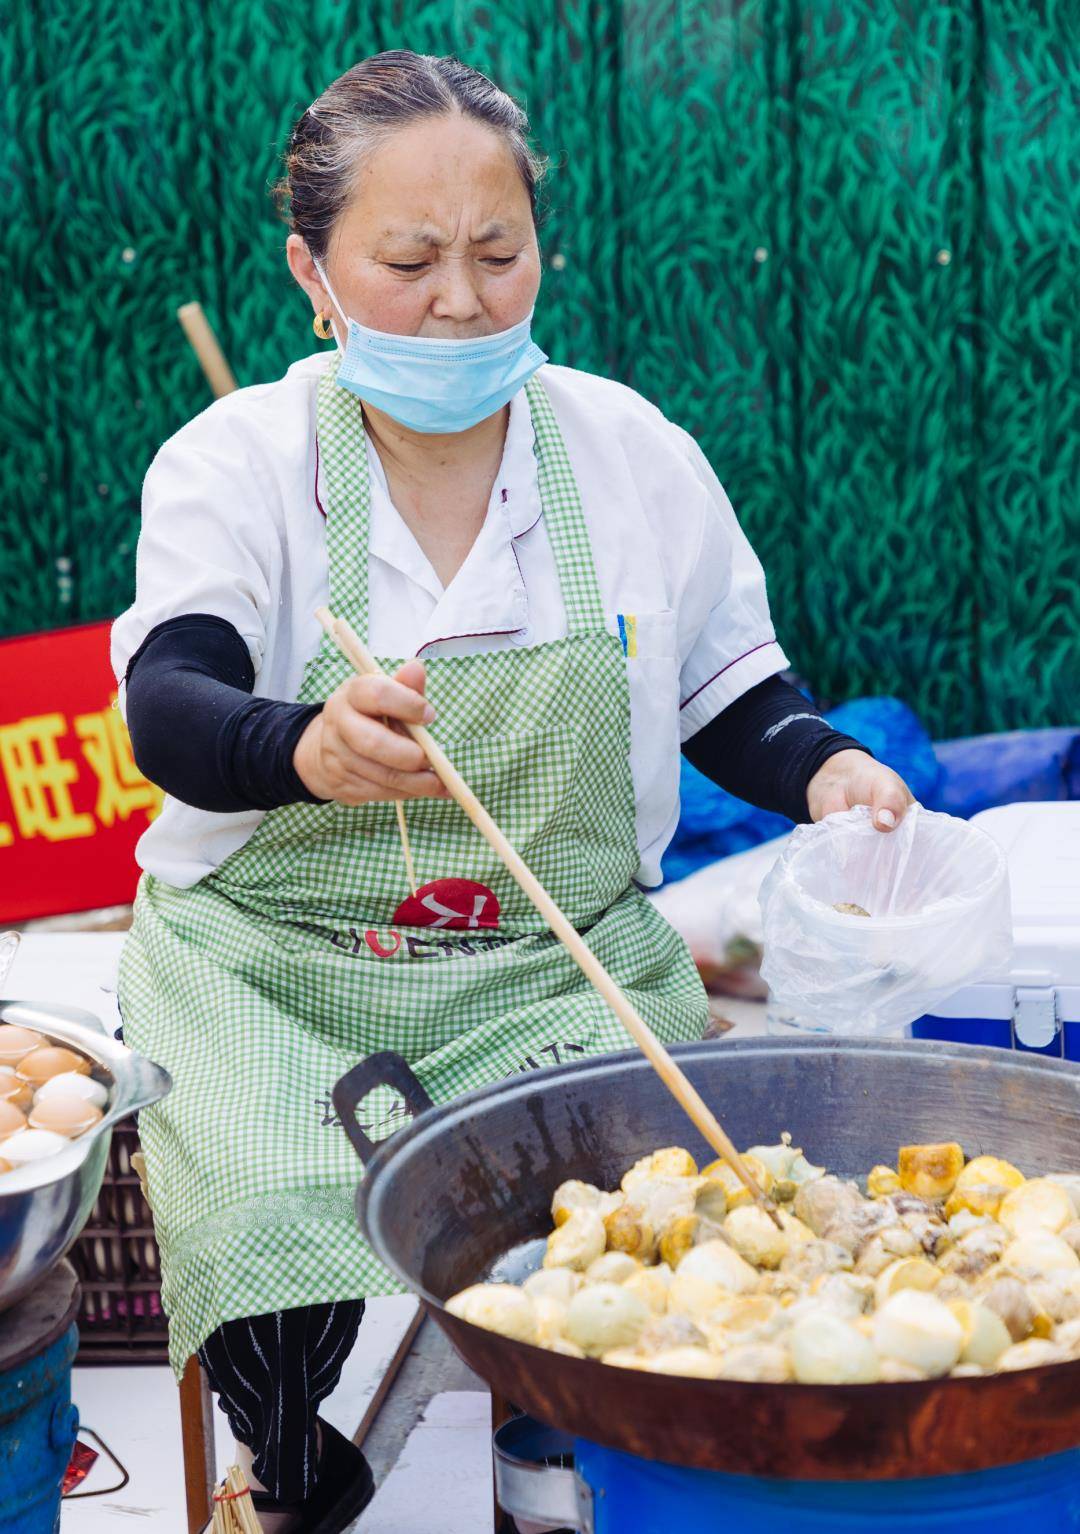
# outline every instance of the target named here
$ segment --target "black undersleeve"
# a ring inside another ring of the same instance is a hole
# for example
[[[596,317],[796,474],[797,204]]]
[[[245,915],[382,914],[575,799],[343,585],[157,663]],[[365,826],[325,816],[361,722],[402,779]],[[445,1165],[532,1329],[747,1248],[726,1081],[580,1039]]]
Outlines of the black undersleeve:
[[[130,661],[126,672],[127,718],[136,762],[144,775],[181,801],[202,810],[225,812],[274,808],[294,802],[316,802],[295,771],[292,758],[299,738],[321,705],[286,703],[253,696],[254,670],[246,643],[232,624],[211,615],[192,614],[172,619],[152,629]]]
[[[868,750],[856,740],[834,730],[798,690],[775,675],[747,691],[683,744],[683,753],[695,768],[736,797],[799,822],[808,822],[807,788],[814,775],[829,757],[845,749]]]

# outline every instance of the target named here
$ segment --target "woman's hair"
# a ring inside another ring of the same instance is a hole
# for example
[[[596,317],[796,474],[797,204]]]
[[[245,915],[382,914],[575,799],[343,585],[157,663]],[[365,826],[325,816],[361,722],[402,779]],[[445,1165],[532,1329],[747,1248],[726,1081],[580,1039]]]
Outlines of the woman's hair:
[[[481,73],[456,59],[394,49],[366,58],[338,78],[306,109],[293,128],[285,155],[285,173],[273,189],[277,207],[293,232],[302,236],[315,259],[325,259],[333,227],[351,197],[360,162],[390,134],[410,122],[458,111],[500,132],[512,153],[537,222],[538,192],[547,162],[528,145],[528,117],[513,99]]]

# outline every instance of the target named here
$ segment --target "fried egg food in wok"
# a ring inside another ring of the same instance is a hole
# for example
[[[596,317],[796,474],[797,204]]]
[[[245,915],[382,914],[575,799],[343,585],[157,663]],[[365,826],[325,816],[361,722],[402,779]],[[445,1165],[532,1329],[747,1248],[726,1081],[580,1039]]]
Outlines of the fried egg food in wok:
[[[520,1285],[476,1284],[446,1303],[451,1313],[508,1337],[615,1367],[744,1381],[852,1384],[985,1374],[1080,1358],[1080,1176],[1064,1173],[1029,1178],[1010,1162],[983,1153],[969,1161],[956,1141],[900,1147],[895,1167],[876,1165],[859,1185],[810,1162],[785,1133],[777,1145],[756,1145],[744,1153],[758,1182],[778,1203],[781,1229],[756,1205],[728,1167],[718,1162],[700,1169],[683,1147],[665,1147],[639,1159],[610,1191],[574,1179],[555,1189],[543,1267]]]

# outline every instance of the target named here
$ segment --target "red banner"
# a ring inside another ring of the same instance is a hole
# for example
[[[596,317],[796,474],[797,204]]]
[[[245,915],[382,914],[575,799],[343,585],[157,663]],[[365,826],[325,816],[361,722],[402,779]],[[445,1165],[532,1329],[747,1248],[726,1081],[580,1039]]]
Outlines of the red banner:
[[[133,760],[128,733],[116,703],[116,685],[109,660],[108,622],[0,641],[0,923],[127,902],[133,898],[139,872],[134,859],[134,844],[161,807],[162,792],[143,777]]]

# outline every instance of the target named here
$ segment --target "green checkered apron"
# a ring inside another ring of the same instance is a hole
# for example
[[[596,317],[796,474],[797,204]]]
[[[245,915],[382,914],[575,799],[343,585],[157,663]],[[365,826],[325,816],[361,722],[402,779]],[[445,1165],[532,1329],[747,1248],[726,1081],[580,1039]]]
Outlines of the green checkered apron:
[[[410,893],[393,804],[295,804],[267,813],[248,842],[196,886],[181,890],[144,876],[121,966],[120,991],[127,1040],[172,1072],[173,1092],[139,1117],[163,1272],[162,1291],[175,1369],[223,1320],[308,1304],[394,1292],[400,1288],[358,1234],[351,1200],[360,1165],[330,1107],[332,1084],[363,1056],[390,1048],[405,1055],[435,1102],[524,1070],[629,1046],[625,1032],[454,801],[409,801],[407,818],[420,888]],[[528,386],[546,528],[561,582],[569,632],[554,643],[428,661],[428,693],[438,713],[433,732],[504,831],[662,1039],[700,1038],[707,1017],[704,993],[684,943],[632,883],[638,860],[630,763],[628,657],[605,623],[587,530],[571,466],[544,389],[537,377]],[[361,401],[336,384],[333,367],[320,379],[316,422],[328,489],[327,524],[331,609],[367,634],[370,497]],[[301,701],[321,701],[352,673],[326,638],[302,678]],[[364,1104],[362,1118],[374,1139],[392,1131],[405,1109],[386,1088]]]

